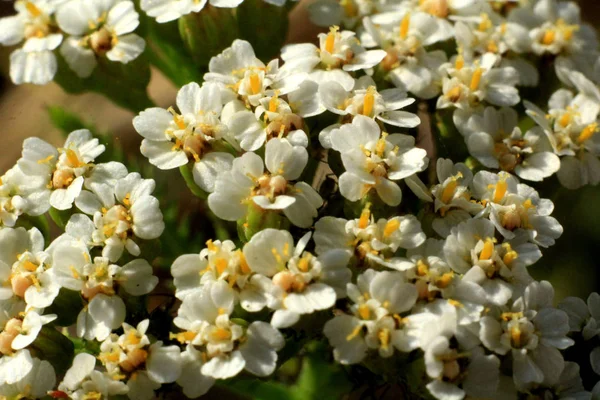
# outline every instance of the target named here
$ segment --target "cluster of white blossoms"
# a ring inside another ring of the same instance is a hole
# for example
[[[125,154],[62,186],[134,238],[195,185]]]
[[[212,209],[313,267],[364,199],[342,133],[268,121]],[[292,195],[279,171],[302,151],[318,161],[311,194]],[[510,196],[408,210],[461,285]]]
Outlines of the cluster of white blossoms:
[[[600,296],[593,292],[586,301],[569,296],[557,304],[551,282],[536,280],[534,266],[564,233],[546,189],[555,181],[570,189],[600,182],[600,49],[592,28],[581,23],[576,3],[554,0],[316,0],[308,7],[316,23],[330,28],[313,43],[287,44],[270,63],[260,59],[250,42],[239,39],[210,60],[201,83],[191,82],[180,88],[173,106],[141,109],[132,124],[142,138],[141,153],[158,170],[179,169],[189,189],[203,204],[212,227],[187,235],[190,243],[178,243],[180,232],[161,211],[155,182],[115,161],[99,162],[109,152],[87,129],[75,130],[60,148],[34,137],[24,140],[22,157],[0,178],[0,398],[120,399],[149,400],[160,395],[199,398],[220,381],[271,376],[307,340],[330,344],[329,359],[350,368],[361,363],[373,374],[421,395],[442,400],[480,399],[598,399],[600,387],[579,370],[600,374]],[[55,48],[80,77],[90,76],[100,57],[127,63],[144,51],[144,39],[132,33],[139,21],[131,0],[17,1],[18,15],[0,20],[0,44],[26,43],[11,56],[11,75],[16,82],[43,83],[56,71]],[[141,9],[161,24],[217,8],[236,8],[242,0],[140,0]],[[58,346],[58,337],[78,345],[77,355],[57,363],[44,346]],[[146,300],[157,286],[168,301],[152,308]],[[561,86],[552,94],[534,93],[531,88],[548,82]],[[190,249],[200,236],[205,245],[199,253]],[[47,229],[47,213],[61,231]],[[269,0],[268,4],[282,6],[286,1]],[[166,264],[173,279],[159,269]]]
[[[58,50],[70,68],[81,78],[86,78],[91,75],[100,58],[105,58],[112,62],[128,63],[136,58],[145,50],[145,40],[133,32],[139,26],[139,16],[135,9],[134,2],[129,0],[17,0],[15,3],[16,15],[0,19],[0,44],[10,46],[22,44],[20,48],[12,52],[10,58],[10,77],[15,84],[30,83],[42,85],[51,81],[57,72],[58,64],[54,50]]]

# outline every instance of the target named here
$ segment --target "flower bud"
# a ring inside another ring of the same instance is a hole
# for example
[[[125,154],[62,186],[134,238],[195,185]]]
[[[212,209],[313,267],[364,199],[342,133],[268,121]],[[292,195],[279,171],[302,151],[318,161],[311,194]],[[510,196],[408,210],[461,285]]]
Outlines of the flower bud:
[[[288,9],[284,6],[281,7],[270,4],[262,0],[245,0],[237,9],[238,20],[241,37],[251,43],[258,58],[265,60],[271,59],[277,57],[279,51],[283,45],[287,36],[288,24]]]

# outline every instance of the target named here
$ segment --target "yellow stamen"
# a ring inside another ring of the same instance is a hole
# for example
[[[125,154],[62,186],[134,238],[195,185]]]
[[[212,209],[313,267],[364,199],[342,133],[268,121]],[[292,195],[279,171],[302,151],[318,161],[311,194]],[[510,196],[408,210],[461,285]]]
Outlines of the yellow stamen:
[[[276,91],[274,96],[271,99],[268,104],[268,108],[269,112],[276,112],[279,104],[278,94],[277,91]]]
[[[50,162],[54,157],[54,155],[49,155],[49,156],[43,159],[38,160],[37,163],[40,164],[44,164]]]
[[[370,220],[370,216],[371,214],[369,209],[371,204],[367,203],[364,209],[362,210],[359,221],[358,226],[360,229],[364,229],[367,227]]]
[[[541,43],[548,46],[549,45],[551,45],[555,40],[556,36],[556,32],[551,30],[548,30],[547,32],[546,30],[541,40]]]
[[[478,31],[483,32],[484,32],[490,29],[493,25],[489,17],[486,13],[482,13],[484,14],[481,14],[481,19],[482,19],[478,26]]]
[[[559,120],[559,124],[564,128],[565,127],[570,123],[572,119],[572,114],[569,112],[567,112],[563,114]]]
[[[239,258],[240,270],[241,270],[243,274],[250,274],[251,272],[251,270],[243,254],[240,250],[236,251],[239,253]]]
[[[33,272],[37,269],[38,266],[30,261],[25,261],[23,264],[23,268],[28,271]]]
[[[256,73],[252,73],[249,78],[250,82],[250,86],[252,94],[257,94],[260,92],[261,88],[260,76]]]
[[[400,25],[400,38],[402,39],[406,39],[409,30],[410,24],[410,13],[407,13],[403,18]]]
[[[512,248],[510,244],[511,243],[503,243],[502,246],[506,251],[505,255],[503,257],[503,261],[505,265],[510,265],[514,260],[518,258],[518,253],[514,250]]]
[[[483,70],[482,69],[478,67],[474,72],[471,79],[470,86],[471,87],[469,87],[471,91],[476,91],[479,87],[481,80],[483,72]]]
[[[222,275],[223,273],[226,269],[228,264],[226,260],[222,258],[217,258],[215,261],[215,266],[217,273],[218,276]]]
[[[361,304],[358,308],[358,313],[361,319],[366,320],[370,319],[370,311],[369,307],[365,304]]]
[[[312,257],[313,256],[309,253],[308,253],[300,259],[298,263],[298,269],[303,272],[308,272],[310,264],[310,260]]]
[[[182,130],[186,129],[186,127],[185,122],[184,122],[182,117],[178,114],[175,111],[172,107],[169,107],[167,111],[169,111],[173,116],[173,120],[179,129]]]
[[[423,260],[419,260],[416,264],[417,268],[417,275],[420,276],[424,276],[428,274],[429,270],[428,266],[427,265]]]
[[[460,70],[464,67],[464,59],[462,55],[460,54],[456,57],[455,64],[455,69]]]
[[[372,86],[370,86],[367,90],[367,91],[364,97],[362,114],[366,116],[370,117],[373,111],[374,106],[375,98],[374,94],[376,89]]]
[[[439,278],[435,281],[435,285],[439,288],[443,289],[449,286],[450,284],[453,280],[454,276],[454,273],[455,272],[451,271],[444,274]]]
[[[330,31],[327,36],[325,43],[325,50],[329,53],[333,53],[336,38],[339,27],[335,26],[334,26],[330,28]]]
[[[501,179],[501,180],[497,182],[494,188],[494,192],[492,201],[496,203],[499,203],[504,197],[508,189],[508,184],[506,183],[506,179]]]
[[[206,243],[206,245],[207,247],[210,252],[214,252],[218,251],[218,247],[215,245],[214,244],[212,240],[208,240]]]
[[[518,348],[522,346],[522,332],[517,324],[516,326],[512,327],[510,331],[511,339],[513,346]]]
[[[393,234],[398,229],[400,225],[400,221],[396,219],[392,219],[386,223],[384,230],[383,235],[386,238]]]
[[[363,326],[359,325],[354,328],[354,329],[348,336],[347,334],[346,340],[349,341],[353,340],[355,337],[359,335],[362,329],[362,327]]]
[[[586,141],[592,137],[599,130],[598,127],[598,123],[592,123],[582,130],[577,139],[577,142],[580,144]]]
[[[484,246],[479,256],[480,261],[481,260],[488,260],[492,257],[494,249],[494,243],[493,239],[489,238],[487,238],[484,243]]]
[[[385,351],[388,348],[390,339],[390,333],[389,329],[383,329],[378,332],[378,337],[381,344],[381,346]]]
[[[222,328],[218,328],[212,332],[211,335],[213,339],[218,340],[229,340],[232,336],[230,331],[226,329]]]
[[[25,6],[27,10],[33,17],[37,17],[41,15],[42,13],[40,9],[34,4],[30,2],[26,2],[25,5]]]
[[[123,204],[128,207],[132,206],[131,205],[131,199],[130,201],[131,194],[129,193],[127,193],[125,197],[123,199]]]

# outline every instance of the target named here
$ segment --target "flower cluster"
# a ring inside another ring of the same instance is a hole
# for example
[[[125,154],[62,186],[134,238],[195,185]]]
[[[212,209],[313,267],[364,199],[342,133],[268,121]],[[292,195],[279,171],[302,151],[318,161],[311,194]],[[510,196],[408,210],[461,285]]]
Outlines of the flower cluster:
[[[593,29],[581,23],[577,5],[559,0],[504,1],[470,0],[317,0],[308,7],[316,23],[330,27],[315,43],[286,44],[278,57],[266,63],[255,43],[238,39],[209,60],[201,82],[182,85],[172,107],[141,109],[132,124],[142,138],[140,153],[160,171],[178,170],[213,225],[192,233],[176,226],[168,211],[156,183],[116,161],[98,162],[110,151],[86,129],[75,130],[59,149],[37,137],[24,140],[22,156],[0,179],[0,316],[0,397],[96,399],[126,396],[133,400],[148,400],[169,391],[192,399],[206,394],[219,380],[233,380],[248,374],[263,378],[272,375],[307,340],[330,344],[329,358],[351,370],[361,363],[373,374],[418,395],[442,400],[544,398],[592,399],[600,395],[600,385],[581,379],[580,368],[600,374],[600,296],[593,292],[586,301],[570,296],[555,305],[553,284],[535,279],[533,267],[564,233],[547,190],[555,180],[570,190],[600,182],[600,77],[600,51]],[[13,81],[39,83],[51,79],[56,70],[55,47],[80,77],[88,77],[101,58],[128,63],[142,52],[144,39],[132,33],[139,21],[131,1],[17,1],[18,15],[0,20],[0,43],[26,43],[11,56]],[[236,8],[242,0],[141,0],[140,8],[160,24],[197,18],[216,8]],[[65,343],[72,350],[66,364],[50,357],[43,343]],[[531,88],[550,78],[562,86],[548,97],[531,98]],[[167,300],[158,305],[145,300],[158,286]],[[51,237],[46,212],[62,232]],[[588,350],[582,362],[571,354],[579,346]],[[285,1],[272,0],[260,7],[282,6]]]

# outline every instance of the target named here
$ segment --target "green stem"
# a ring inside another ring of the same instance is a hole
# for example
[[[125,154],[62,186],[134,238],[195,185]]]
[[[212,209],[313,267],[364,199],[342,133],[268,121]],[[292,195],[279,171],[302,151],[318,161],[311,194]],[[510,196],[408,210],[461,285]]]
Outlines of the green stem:
[[[192,168],[190,163],[182,166],[179,169],[188,187],[193,194],[198,197],[205,200],[208,198],[208,193],[201,189],[195,182],[193,178]]]

